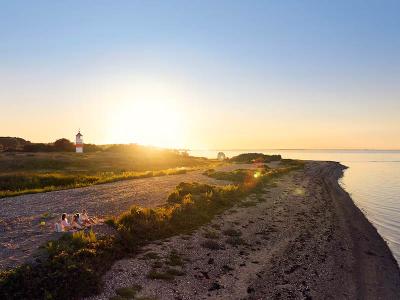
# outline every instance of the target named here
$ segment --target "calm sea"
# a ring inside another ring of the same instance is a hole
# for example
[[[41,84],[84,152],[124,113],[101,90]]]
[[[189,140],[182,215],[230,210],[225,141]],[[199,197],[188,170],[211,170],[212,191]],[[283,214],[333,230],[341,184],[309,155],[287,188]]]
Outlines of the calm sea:
[[[246,152],[259,152],[267,154],[280,154],[285,158],[291,158],[309,160],[323,160],[338,161],[349,167],[345,172],[344,176],[341,181],[341,185],[350,193],[356,205],[360,208],[382,236],[387,242],[395,257],[400,265],[400,151],[372,150],[269,150],[257,149],[259,150],[222,151],[229,157]],[[213,151],[191,151],[192,155],[212,158],[216,158],[218,150]]]

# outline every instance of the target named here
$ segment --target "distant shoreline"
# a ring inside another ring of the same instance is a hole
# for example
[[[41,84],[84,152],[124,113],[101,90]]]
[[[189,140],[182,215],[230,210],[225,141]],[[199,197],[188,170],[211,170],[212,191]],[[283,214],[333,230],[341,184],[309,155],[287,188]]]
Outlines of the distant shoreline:
[[[328,149],[300,148],[271,148],[249,149],[222,149],[216,148],[218,149],[188,149],[189,152],[192,151],[234,151],[246,153],[250,152],[259,151],[325,151],[330,152],[328,151],[338,152],[342,151],[345,152],[357,152],[357,151],[361,152],[365,151],[366,152],[370,151],[370,152],[374,151],[379,152],[396,152],[394,153],[400,152],[400,149],[334,149],[326,148]]]

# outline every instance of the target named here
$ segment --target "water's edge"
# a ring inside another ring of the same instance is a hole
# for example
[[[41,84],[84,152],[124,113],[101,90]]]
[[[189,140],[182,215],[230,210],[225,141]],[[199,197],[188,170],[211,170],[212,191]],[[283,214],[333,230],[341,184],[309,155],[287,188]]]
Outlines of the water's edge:
[[[362,214],[366,222],[368,222],[373,229],[375,230],[376,234],[380,237],[381,241],[385,244],[392,257],[393,261],[395,261],[398,268],[400,268],[400,267],[399,261],[397,261],[395,255],[384,236],[380,233],[378,229],[375,225],[368,217],[363,208],[358,205],[357,204],[354,200],[351,194],[346,189],[343,185],[343,179],[345,175],[345,171],[351,168],[347,166],[340,163],[341,162],[335,162],[337,163],[342,167],[340,176],[338,176],[337,181],[337,183],[343,194],[345,194],[347,198],[351,201],[352,205]]]

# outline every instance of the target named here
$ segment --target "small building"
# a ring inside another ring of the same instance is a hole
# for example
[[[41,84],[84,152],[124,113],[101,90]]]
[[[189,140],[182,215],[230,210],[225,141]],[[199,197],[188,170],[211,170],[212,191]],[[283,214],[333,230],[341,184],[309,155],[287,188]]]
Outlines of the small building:
[[[221,161],[226,159],[226,155],[222,152],[219,152],[217,155],[217,159],[220,160],[221,160]]]
[[[76,133],[76,153],[83,153],[83,141],[82,136],[84,136],[80,133],[80,129],[77,135]]]

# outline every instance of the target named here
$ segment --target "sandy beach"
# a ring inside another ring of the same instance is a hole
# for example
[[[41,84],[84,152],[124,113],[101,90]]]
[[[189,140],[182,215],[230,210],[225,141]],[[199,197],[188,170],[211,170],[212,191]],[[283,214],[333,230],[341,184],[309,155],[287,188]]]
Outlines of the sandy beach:
[[[179,236],[160,242],[148,245],[138,257],[118,261],[104,277],[105,285],[103,293],[90,299],[108,299],[115,296],[117,288],[141,286],[138,296],[160,299],[362,299],[400,299],[400,282],[399,267],[387,245],[338,183],[345,167],[333,162],[308,162],[304,170],[293,172],[277,181],[276,187],[266,189],[262,196],[249,196],[246,200],[248,204],[236,207],[219,216],[210,224],[201,228],[191,235]],[[150,274],[163,274],[172,267],[177,275],[169,280],[152,279]],[[178,256],[181,263],[171,264],[171,255]]]

